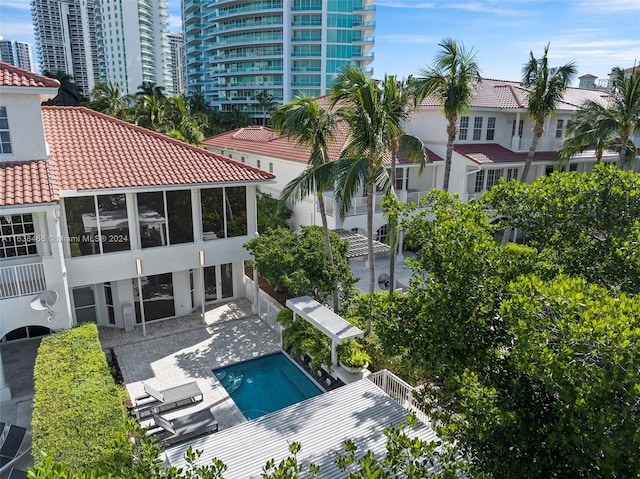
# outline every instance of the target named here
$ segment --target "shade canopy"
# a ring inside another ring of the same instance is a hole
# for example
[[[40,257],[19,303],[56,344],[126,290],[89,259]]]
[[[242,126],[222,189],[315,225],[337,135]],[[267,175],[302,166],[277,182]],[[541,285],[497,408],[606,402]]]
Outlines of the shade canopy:
[[[364,332],[347,321],[317,301],[308,296],[303,296],[296,298],[286,300],[286,306],[322,332],[335,342],[340,343],[344,340],[359,337],[364,337]]]

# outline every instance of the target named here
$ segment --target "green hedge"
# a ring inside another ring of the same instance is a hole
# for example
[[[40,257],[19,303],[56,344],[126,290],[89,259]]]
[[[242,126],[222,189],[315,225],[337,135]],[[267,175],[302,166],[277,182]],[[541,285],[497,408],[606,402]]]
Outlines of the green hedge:
[[[52,453],[54,461],[66,464],[74,471],[96,466],[121,452],[116,450],[115,441],[122,438],[126,410],[124,406],[123,394],[115,384],[99,342],[97,329],[94,324],[88,323],[69,330],[43,338],[37,354],[34,371],[35,387],[32,422],[33,438],[33,455],[36,463],[44,459],[48,453]]]

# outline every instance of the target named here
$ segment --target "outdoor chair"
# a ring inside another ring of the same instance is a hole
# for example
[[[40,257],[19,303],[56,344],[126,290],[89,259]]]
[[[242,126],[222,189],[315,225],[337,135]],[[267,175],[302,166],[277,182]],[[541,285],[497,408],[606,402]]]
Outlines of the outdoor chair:
[[[31,435],[26,428],[20,426],[7,424],[6,431],[4,422],[0,431],[0,473],[9,469],[9,467],[24,455],[31,449]]]
[[[135,398],[134,411],[138,419],[148,417],[151,411],[165,411],[199,402],[203,400],[203,394],[195,381],[162,390],[157,390],[148,384],[143,382],[145,395]]]
[[[218,423],[210,409],[204,409],[178,417],[172,419],[168,419],[153,411],[151,413],[156,428],[150,429],[150,434],[155,435],[159,444],[166,446],[182,442],[203,435],[218,431]]]

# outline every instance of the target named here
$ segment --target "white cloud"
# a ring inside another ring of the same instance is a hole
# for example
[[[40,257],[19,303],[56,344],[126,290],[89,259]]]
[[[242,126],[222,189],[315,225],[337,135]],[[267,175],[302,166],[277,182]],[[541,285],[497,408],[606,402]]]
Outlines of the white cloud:
[[[2,0],[2,8],[10,8],[24,10],[29,10],[31,9],[29,0]],[[3,24],[3,30],[5,27]]]
[[[402,8],[423,9],[427,9],[434,8],[435,4],[431,2],[418,2],[412,1],[390,0],[377,0],[377,6],[392,8]]]
[[[581,7],[596,10],[604,10],[608,12],[640,11],[640,2],[637,0],[609,0],[605,1],[592,1],[587,2],[581,1],[576,4]]]

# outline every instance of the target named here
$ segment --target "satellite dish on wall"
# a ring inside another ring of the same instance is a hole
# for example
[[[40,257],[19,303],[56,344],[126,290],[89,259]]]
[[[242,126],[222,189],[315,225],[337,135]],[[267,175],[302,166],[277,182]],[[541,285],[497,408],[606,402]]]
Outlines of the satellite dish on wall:
[[[30,302],[30,306],[33,310],[38,311],[48,311],[48,321],[51,322],[53,317],[53,312],[52,307],[56,304],[58,297],[58,293],[52,290],[48,290],[39,294]]]
[[[378,283],[379,287],[383,290],[389,290],[390,288],[390,277],[387,273],[383,273],[379,275],[378,279]]]

